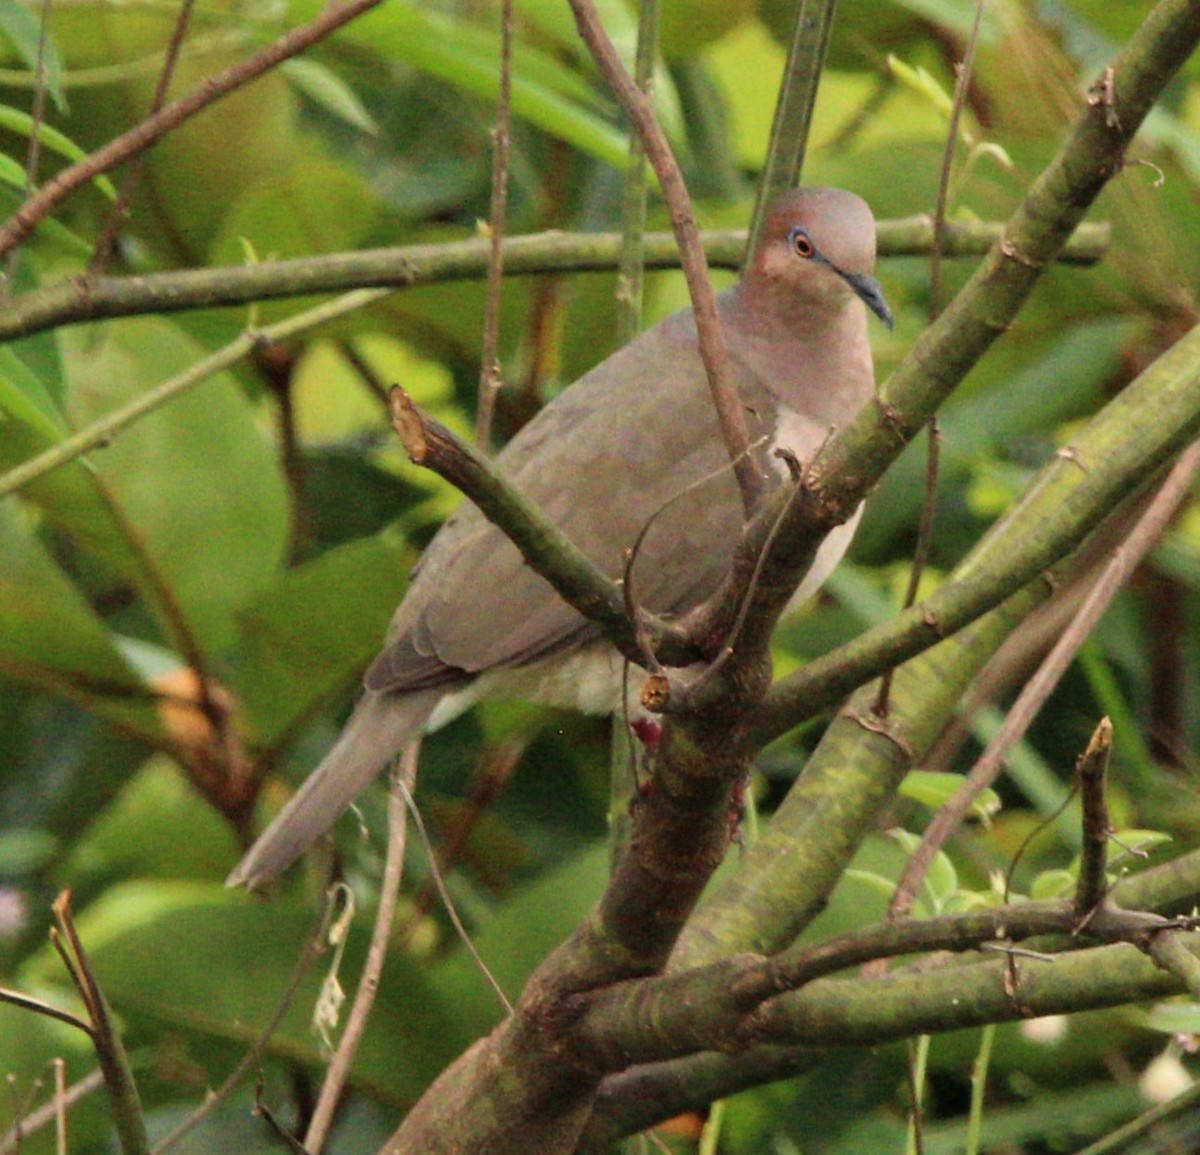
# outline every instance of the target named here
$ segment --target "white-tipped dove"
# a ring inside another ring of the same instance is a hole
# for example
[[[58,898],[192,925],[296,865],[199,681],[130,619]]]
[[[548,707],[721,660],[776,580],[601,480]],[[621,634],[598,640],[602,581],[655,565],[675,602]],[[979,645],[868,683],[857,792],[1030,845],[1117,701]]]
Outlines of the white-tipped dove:
[[[410,740],[484,697],[522,697],[597,713],[612,713],[621,701],[622,657],[526,563],[512,543],[471,504],[464,504],[432,540],[392,621],[385,648],[366,674],[364,692],[337,743],[233,871],[229,884],[260,885],[291,864]],[[634,574],[639,604],[662,615],[678,615],[710,596],[726,572],[743,523],[742,506],[710,395],[691,310],[681,311],[636,338],[547,405],[498,455],[497,465],[614,579],[623,573],[626,552],[649,523]],[[873,272],[876,226],[866,202],[846,191],[816,188],[785,193],[772,207],[759,244],[739,284],[717,297],[722,328],[756,451],[772,481],[786,480],[787,468],[772,450],[785,447],[801,461],[810,461],[834,427],[844,426],[873,395],[874,381],[866,308],[891,325],[891,316]],[[794,601],[810,595],[842,558],[858,515],[824,541]]]

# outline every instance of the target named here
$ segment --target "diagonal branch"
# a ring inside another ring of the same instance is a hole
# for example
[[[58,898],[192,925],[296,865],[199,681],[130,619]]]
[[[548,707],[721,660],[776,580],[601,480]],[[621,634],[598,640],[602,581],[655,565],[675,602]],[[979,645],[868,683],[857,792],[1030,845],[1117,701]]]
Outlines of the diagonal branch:
[[[602,26],[592,0],[569,0],[580,35],[607,79],[641,139],[667,201],[696,318],[699,346],[718,419],[738,483],[745,513],[753,512],[762,493],[763,480],[749,451],[750,437],[719,321],[699,231],[681,171],[647,97],[625,69]]]
[[[119,164],[145,151],[178,126],[218,100],[266,73],[283,61],[309,48],[364,12],[376,6],[382,0],[335,0],[313,21],[282,36],[252,57],[208,78],[192,93],[159,109],[132,129],[111,141],[82,160],[62,170],[23,203],[0,229],[0,256],[6,255],[24,240],[71,192]]]

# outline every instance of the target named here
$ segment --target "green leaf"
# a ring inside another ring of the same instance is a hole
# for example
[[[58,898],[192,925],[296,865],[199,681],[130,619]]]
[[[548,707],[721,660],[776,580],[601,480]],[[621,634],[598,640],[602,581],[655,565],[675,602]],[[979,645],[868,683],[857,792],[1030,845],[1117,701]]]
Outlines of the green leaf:
[[[0,411],[27,426],[48,443],[52,443],[66,436],[68,429],[62,414],[39,378],[28,368],[11,347],[5,346],[0,349]]]
[[[379,135],[379,128],[367,109],[350,86],[331,70],[319,62],[302,57],[296,57],[283,63],[279,69],[305,97],[354,128],[371,135]]]
[[[1146,1016],[1146,1025],[1152,1030],[1168,1034],[1200,1034],[1200,1003],[1186,1001],[1157,1003]]]
[[[72,162],[80,161],[88,155],[87,151],[61,132],[43,122],[36,125],[37,135],[42,146]],[[0,126],[30,138],[35,130],[35,119],[27,113],[7,105],[0,105]],[[93,178],[93,182],[109,200],[115,201],[118,195],[112,181],[101,173]],[[18,185],[24,186],[26,177],[22,166]]]
[[[292,902],[264,905],[214,883],[158,881],[119,884],[76,917],[79,931],[89,951],[101,985],[114,1009],[143,1036],[171,1036],[182,1030],[247,1044],[258,1037],[287,991],[291,974],[313,924],[312,911]],[[396,1103],[411,1103],[439,1071],[469,1040],[457,1027],[449,1009],[413,962],[393,951],[386,962],[376,1002],[356,1059],[355,1083]],[[315,1067],[323,1061],[310,1019],[329,954],[304,980],[269,1050]],[[352,990],[365,956],[368,922],[361,916],[353,923],[340,974],[342,985]],[[57,978],[61,968],[56,956],[45,949],[28,969],[32,977]]]
[[[406,586],[413,555],[403,541],[391,535],[382,535],[334,549],[312,562],[283,574],[238,614],[239,641],[231,657],[246,722],[256,744],[269,749],[285,739],[297,726],[353,683],[381,646],[386,626]]]
[[[964,776],[951,773],[920,770],[913,770],[908,773],[900,787],[900,793],[933,809],[938,809],[951,800],[964,783]],[[1001,809],[1001,801],[996,791],[989,788],[981,792],[972,805],[970,814],[985,823]]]
[[[370,45],[372,49],[444,80],[485,100],[496,101],[499,89],[499,37],[467,22],[396,0],[366,13],[342,34]],[[581,77],[548,55],[521,43],[515,49],[512,85],[512,108],[515,115],[623,171],[628,162],[626,135],[592,109],[609,106]],[[319,6],[312,0],[293,4],[293,14],[300,20],[315,14]]]
[[[96,476],[118,510],[123,546],[136,543],[138,554],[151,560],[157,575],[148,579],[144,563],[117,555],[112,558],[138,586],[163,623],[165,637],[174,643],[177,624],[160,599],[158,583],[165,584],[195,643],[207,650],[222,648],[235,637],[234,613],[269,584],[283,563],[289,528],[288,495],[273,448],[258,426],[254,408],[230,375],[221,374],[156,410],[125,431],[95,459]],[[73,421],[83,427],[200,359],[205,351],[170,322],[149,318],[108,325],[82,333],[73,330],[65,339]],[[73,527],[81,511],[50,507],[47,512]]]
[[[7,676],[83,699],[96,713],[148,737],[158,737],[159,728],[153,704],[144,685],[114,646],[111,634],[35,536],[15,499],[0,502],[0,554],[5,560],[0,569],[0,671]]]
[[[1077,884],[1077,871],[1065,869],[1054,869],[1039,873],[1033,881],[1030,891],[1030,897],[1035,900],[1044,900],[1062,898],[1072,894]]]
[[[60,111],[66,111],[67,103],[62,86],[63,72],[61,59],[53,37],[47,30],[43,38],[42,22],[32,9],[18,0],[0,0],[0,29],[29,69],[36,75],[40,65],[43,82]]]

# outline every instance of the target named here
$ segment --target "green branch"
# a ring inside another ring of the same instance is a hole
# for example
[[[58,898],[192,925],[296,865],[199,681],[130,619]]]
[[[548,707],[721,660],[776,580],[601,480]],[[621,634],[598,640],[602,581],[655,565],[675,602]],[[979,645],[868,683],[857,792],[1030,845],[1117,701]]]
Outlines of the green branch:
[[[409,245],[242,265],[142,275],[106,276],[62,282],[20,295],[0,311],[0,341],[12,340],[62,325],[100,319],[230,306],[364,288],[395,288],[486,277],[490,242],[485,238]],[[622,242],[619,233],[567,234],[554,232],[507,238],[501,247],[506,275],[529,275],[551,272],[606,272],[618,269]],[[919,256],[929,253],[933,235],[931,218],[921,216],[879,225],[880,254],[884,256]],[[956,256],[982,256],[1001,232],[998,223],[949,224],[943,233],[943,253]],[[739,269],[746,248],[746,230],[724,230],[701,234],[710,264],[727,269]],[[1078,264],[1091,264],[1102,258],[1110,241],[1108,225],[1085,225],[1064,249],[1062,260]],[[655,232],[644,235],[644,258],[647,269],[678,269],[678,250],[672,233]]]

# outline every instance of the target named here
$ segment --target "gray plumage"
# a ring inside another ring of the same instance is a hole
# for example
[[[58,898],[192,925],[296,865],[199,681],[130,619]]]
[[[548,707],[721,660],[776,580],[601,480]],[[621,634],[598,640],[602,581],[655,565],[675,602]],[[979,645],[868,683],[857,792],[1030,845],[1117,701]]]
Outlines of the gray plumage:
[[[282,871],[315,841],[406,742],[484,696],[525,697],[597,712],[611,712],[620,701],[621,660],[591,623],[566,604],[474,506],[465,503],[432,540],[391,623],[384,650],[365,676],[363,695],[339,740],[230,876],[230,884],[258,885]],[[633,574],[638,603],[662,615],[682,613],[710,595],[726,571],[742,525],[740,500],[711,400],[690,309],[643,333],[546,406],[498,455],[498,464],[607,574],[620,576],[626,551],[649,523]],[[891,317],[872,272],[875,252],[874,218],[861,198],[836,189],[809,189],[786,194],[773,205],[761,242],[738,285],[717,297],[722,327],[757,454],[767,475],[781,482],[787,471],[771,450],[781,445],[808,461],[835,427],[843,426],[873,395],[874,379],[864,302],[890,325]],[[823,581],[848,546],[853,523],[830,534],[799,593],[804,597]]]

